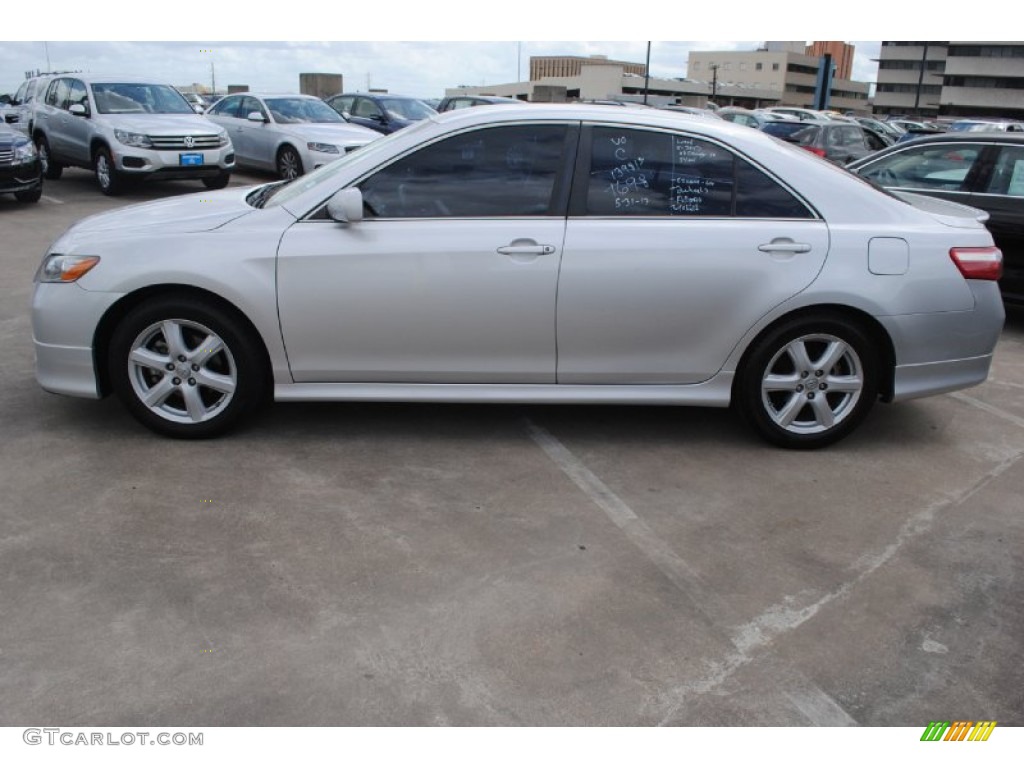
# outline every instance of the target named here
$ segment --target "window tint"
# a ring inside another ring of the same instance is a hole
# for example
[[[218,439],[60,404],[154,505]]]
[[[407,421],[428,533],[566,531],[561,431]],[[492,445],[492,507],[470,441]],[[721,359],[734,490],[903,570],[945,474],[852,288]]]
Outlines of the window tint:
[[[485,129],[466,133],[443,140],[399,160],[371,177],[361,185],[368,215],[384,218],[537,216],[548,214],[556,177],[561,167],[566,134],[566,126],[546,125],[529,125]]]
[[[596,126],[593,130],[592,151],[586,201],[586,212],[591,215],[628,215],[651,216],[674,215],[727,216],[732,214],[733,158],[731,153],[711,143],[683,135]]]
[[[736,216],[747,218],[813,218],[813,213],[799,200],[783,187],[756,167],[741,158],[736,158]]]
[[[989,182],[983,191],[990,194],[998,194],[1016,197],[1024,197],[1024,147],[1018,147],[1002,146]]]
[[[948,191],[964,191],[966,177],[982,149],[981,145],[965,144],[936,144],[892,153],[858,170],[859,174],[885,187],[932,189]]]

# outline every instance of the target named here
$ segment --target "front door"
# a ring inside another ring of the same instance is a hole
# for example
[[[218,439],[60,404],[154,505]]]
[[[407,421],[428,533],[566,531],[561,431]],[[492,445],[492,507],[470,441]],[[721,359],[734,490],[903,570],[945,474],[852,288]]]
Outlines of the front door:
[[[476,129],[448,137],[398,159],[360,182],[367,217],[361,222],[341,226],[317,212],[289,228],[280,245],[278,271],[279,315],[293,377],[296,382],[555,383],[555,306],[559,263],[565,231],[562,170],[576,133],[569,126],[547,123]]]

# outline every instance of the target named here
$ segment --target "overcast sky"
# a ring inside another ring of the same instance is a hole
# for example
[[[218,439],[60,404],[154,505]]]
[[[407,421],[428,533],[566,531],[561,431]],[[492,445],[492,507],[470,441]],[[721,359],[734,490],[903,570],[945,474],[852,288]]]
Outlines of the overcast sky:
[[[139,76],[183,86],[196,82],[210,85],[212,63],[219,91],[229,84],[248,84],[252,90],[297,92],[300,72],[343,73],[345,90],[365,90],[370,87],[423,97],[443,97],[445,89],[461,85],[479,86],[528,79],[530,55],[606,55],[612,58],[643,63],[646,55],[646,42],[581,42],[577,41],[509,42],[82,42],[51,41],[47,43],[25,41],[0,44],[0,93],[15,91],[28,69],[77,70],[95,74],[121,74]],[[656,77],[684,77],[690,50],[752,50],[762,41],[652,42],[650,74]],[[854,79],[874,81],[878,66],[870,60],[878,56],[880,42],[853,42],[856,47]]]

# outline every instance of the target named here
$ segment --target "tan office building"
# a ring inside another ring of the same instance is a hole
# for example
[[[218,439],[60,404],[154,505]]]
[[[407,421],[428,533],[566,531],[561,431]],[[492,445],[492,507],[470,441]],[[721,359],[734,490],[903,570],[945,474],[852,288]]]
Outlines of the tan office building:
[[[645,64],[613,60],[601,55],[595,55],[590,57],[570,56],[531,56],[529,79],[533,81],[539,81],[545,78],[566,78],[577,77],[581,75],[583,66],[595,66],[604,65],[621,67],[627,73],[642,76],[646,74]]]

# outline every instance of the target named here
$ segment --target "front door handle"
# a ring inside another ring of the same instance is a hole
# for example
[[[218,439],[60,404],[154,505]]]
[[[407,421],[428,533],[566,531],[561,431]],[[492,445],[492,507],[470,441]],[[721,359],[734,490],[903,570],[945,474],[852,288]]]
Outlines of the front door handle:
[[[767,253],[804,253],[811,251],[811,245],[806,243],[798,243],[788,240],[773,240],[772,242],[759,245],[757,250]]]
[[[528,244],[512,244],[497,248],[497,252],[504,255],[520,256],[525,255],[547,255],[555,252],[555,247],[550,245]]]

